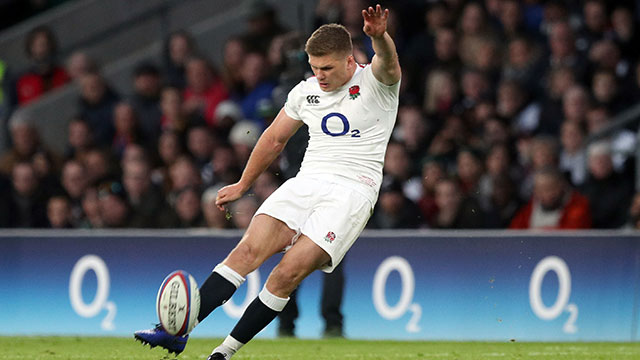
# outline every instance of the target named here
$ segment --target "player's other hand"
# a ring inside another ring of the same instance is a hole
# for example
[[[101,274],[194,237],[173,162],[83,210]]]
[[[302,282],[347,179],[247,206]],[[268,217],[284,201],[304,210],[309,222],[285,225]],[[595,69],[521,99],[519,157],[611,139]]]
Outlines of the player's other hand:
[[[218,191],[215,204],[219,210],[224,211],[225,209],[225,204],[232,202],[238,199],[243,195],[245,191],[243,187],[238,183],[233,183],[235,184],[228,185],[222,188]]]
[[[364,25],[363,30],[366,35],[370,37],[375,38],[383,36],[386,31],[387,25],[387,21],[389,14],[388,8],[383,11],[381,6],[378,4],[375,8],[371,7],[362,11],[362,15],[364,19]]]

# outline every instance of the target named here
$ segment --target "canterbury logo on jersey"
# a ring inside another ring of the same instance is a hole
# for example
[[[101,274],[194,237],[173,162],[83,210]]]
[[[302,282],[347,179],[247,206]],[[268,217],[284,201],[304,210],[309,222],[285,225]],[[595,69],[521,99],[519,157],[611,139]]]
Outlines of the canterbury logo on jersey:
[[[311,105],[318,105],[319,103],[319,95],[308,95],[306,98],[308,104]]]

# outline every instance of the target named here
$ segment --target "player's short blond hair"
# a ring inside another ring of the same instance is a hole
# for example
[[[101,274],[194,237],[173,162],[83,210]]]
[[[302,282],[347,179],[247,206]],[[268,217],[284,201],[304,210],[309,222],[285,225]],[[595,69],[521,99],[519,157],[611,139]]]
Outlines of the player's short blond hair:
[[[351,37],[349,32],[343,25],[337,24],[326,24],[321,26],[316,30],[312,34],[307,41],[305,47],[305,51],[308,55],[315,56],[323,56],[331,54],[340,54],[351,55],[353,51]]]

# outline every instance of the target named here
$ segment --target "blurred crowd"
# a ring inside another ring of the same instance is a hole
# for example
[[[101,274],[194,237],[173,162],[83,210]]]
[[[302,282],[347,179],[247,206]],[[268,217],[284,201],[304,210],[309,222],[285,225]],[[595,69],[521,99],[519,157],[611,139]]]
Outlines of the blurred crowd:
[[[398,118],[386,156],[380,197],[367,227],[382,229],[415,228],[460,229],[512,228],[533,229],[640,228],[640,195],[635,192],[635,162],[637,123],[585,147],[585,139],[608,126],[613,116],[635,104],[640,95],[638,10],[634,1],[510,0],[407,0],[380,2],[391,9],[389,30],[397,45],[403,72]],[[175,31],[166,40],[162,58],[137,64],[131,77],[133,94],[118,94],[92,58],[80,49],[59,63],[55,34],[45,26],[32,29],[24,47],[32,63],[17,75],[6,74],[0,60],[0,119],[4,113],[12,147],[0,156],[0,227],[43,228],[245,228],[261,202],[289,177],[296,175],[308,140],[304,127],[292,138],[284,152],[258,180],[248,194],[222,213],[214,205],[217,189],[238,180],[255,142],[283,105],[289,90],[310,73],[303,47],[308,34],[283,26],[275,9],[266,2],[252,2],[246,31],[225,40],[221,65],[212,63],[188,31]],[[63,154],[51,153],[41,141],[33,118],[16,109],[71,81],[78,84],[77,115],[69,120],[66,150]],[[369,39],[363,34],[361,10],[371,3],[363,0],[317,0],[313,27],[332,22],[344,24],[352,33],[356,62],[369,63],[373,54]]]

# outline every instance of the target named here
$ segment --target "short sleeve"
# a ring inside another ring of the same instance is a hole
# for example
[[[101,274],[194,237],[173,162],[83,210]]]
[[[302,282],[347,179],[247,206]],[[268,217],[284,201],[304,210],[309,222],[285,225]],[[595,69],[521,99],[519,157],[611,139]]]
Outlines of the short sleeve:
[[[302,120],[302,119],[299,113],[301,106],[301,99],[303,99],[302,93],[302,89],[304,82],[303,80],[293,88],[289,93],[286,101],[284,105],[284,109],[287,115],[292,118],[298,120]]]
[[[392,85],[387,85],[377,80],[373,74],[371,65],[369,63],[363,70],[363,79],[368,88],[373,89],[374,96],[380,107],[386,110],[393,110],[397,108],[399,101],[399,97],[400,81]]]

